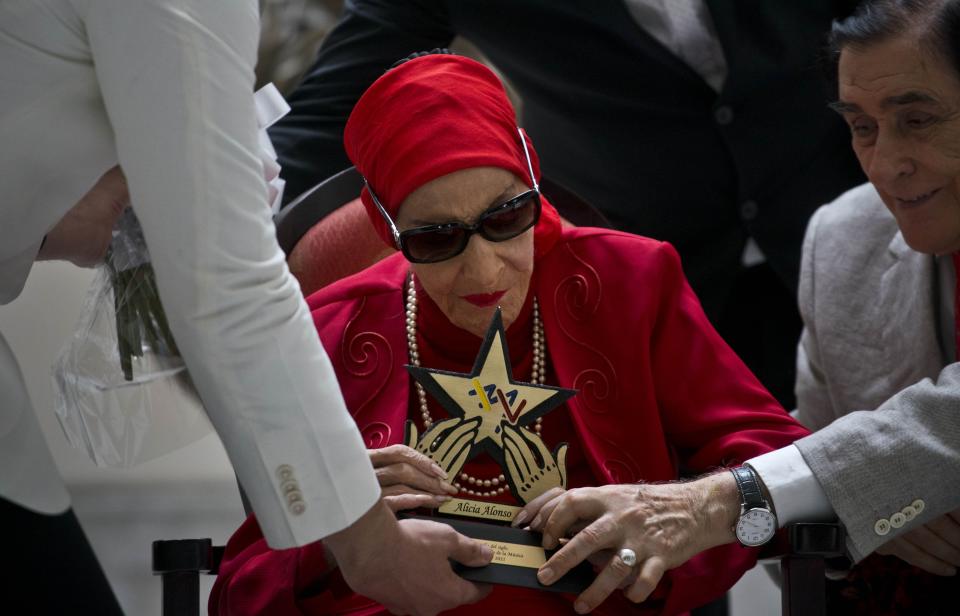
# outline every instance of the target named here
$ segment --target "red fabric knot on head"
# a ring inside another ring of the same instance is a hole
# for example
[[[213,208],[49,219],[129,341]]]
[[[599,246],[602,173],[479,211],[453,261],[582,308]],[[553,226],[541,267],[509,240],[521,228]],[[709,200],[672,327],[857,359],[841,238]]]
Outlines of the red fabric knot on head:
[[[502,84],[493,72],[482,64],[464,57],[444,54],[423,56],[406,62],[388,71],[370,86],[353,109],[344,130],[344,145],[349,158],[368,182],[391,217],[395,220],[401,203],[416,189],[434,179],[462,169],[490,166],[510,171],[532,188],[532,183],[517,128],[516,115]],[[547,200],[543,199],[541,217],[535,228],[535,257],[545,254],[559,238],[561,227],[559,216]],[[391,247],[395,247],[389,228],[374,204],[368,190],[364,187],[361,197],[368,215],[379,236]],[[526,139],[535,177],[539,180],[539,161],[530,139]]]

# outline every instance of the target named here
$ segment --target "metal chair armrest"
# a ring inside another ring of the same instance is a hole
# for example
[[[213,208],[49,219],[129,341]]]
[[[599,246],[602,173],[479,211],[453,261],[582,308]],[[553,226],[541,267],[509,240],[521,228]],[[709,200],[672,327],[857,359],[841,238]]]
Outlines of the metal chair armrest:
[[[761,560],[779,560],[782,578],[781,591],[781,607],[783,616],[822,616],[826,614],[826,560],[843,557],[845,553],[845,531],[842,525],[835,523],[795,523],[787,526],[774,542],[761,552]]]
[[[216,575],[224,552],[223,546],[213,546],[210,539],[184,539],[180,540],[157,540],[152,543],[152,567],[154,575],[160,575],[162,579],[162,616],[200,616],[199,577],[200,572]]]

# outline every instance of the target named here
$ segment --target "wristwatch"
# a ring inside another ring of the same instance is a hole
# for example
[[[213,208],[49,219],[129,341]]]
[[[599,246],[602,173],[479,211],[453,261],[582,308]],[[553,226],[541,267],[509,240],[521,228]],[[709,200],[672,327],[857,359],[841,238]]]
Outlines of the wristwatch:
[[[768,502],[764,499],[758,478],[752,468],[748,466],[742,466],[731,469],[737,484],[741,499],[741,511],[734,530],[737,539],[742,546],[752,547],[762,545],[768,542],[774,535],[778,528],[776,516]]]

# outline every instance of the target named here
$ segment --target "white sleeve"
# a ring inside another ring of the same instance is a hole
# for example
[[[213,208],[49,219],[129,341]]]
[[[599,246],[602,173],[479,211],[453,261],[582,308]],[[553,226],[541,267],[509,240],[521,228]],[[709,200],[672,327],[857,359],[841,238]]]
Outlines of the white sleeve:
[[[780,527],[795,522],[808,522],[827,521],[835,518],[835,514],[823,490],[799,451],[795,446],[791,445],[745,461],[754,470],[769,493]]]
[[[380,491],[359,433],[347,412],[333,372],[296,283],[289,272],[275,238],[258,151],[253,89],[259,23],[256,0],[99,0],[88,2],[84,19],[102,96],[114,131],[119,159],[128,179],[132,202],[147,239],[163,303],[180,349],[210,417],[247,492],[268,543],[276,549],[306,544],[349,526],[375,503]]]

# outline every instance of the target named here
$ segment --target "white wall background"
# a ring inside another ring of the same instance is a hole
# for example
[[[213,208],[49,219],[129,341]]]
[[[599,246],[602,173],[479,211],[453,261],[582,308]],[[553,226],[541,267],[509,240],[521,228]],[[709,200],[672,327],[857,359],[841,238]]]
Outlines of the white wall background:
[[[92,279],[92,271],[79,269],[64,263],[37,263],[21,296],[10,305],[0,307],[0,329],[18,357],[35,410],[59,469],[73,497],[75,509],[127,614],[139,615],[159,614],[159,580],[150,576],[150,541],[163,538],[210,537],[217,543],[224,543],[243,518],[233,473],[219,440],[213,435],[164,457],[127,470],[97,468],[82,451],[73,449],[67,442],[54,414],[50,369],[63,343],[75,329],[83,300]],[[736,587],[732,595],[732,616],[765,616],[779,613],[779,594],[764,572],[753,570]],[[209,590],[209,579],[203,587],[204,596]]]

